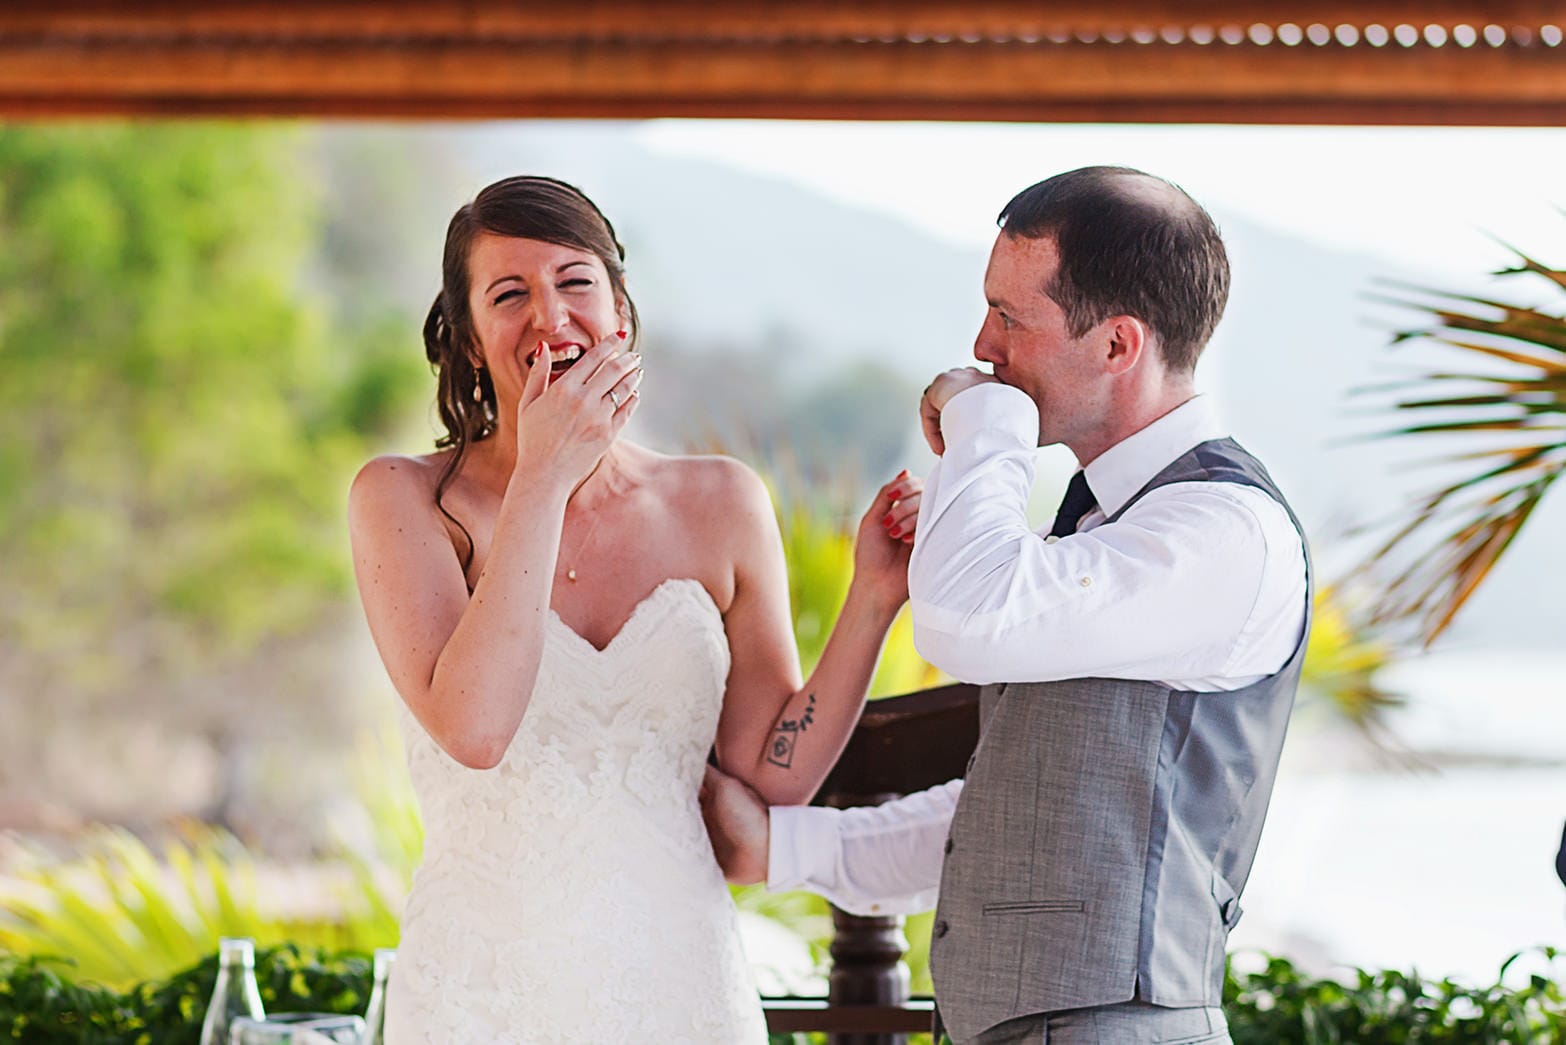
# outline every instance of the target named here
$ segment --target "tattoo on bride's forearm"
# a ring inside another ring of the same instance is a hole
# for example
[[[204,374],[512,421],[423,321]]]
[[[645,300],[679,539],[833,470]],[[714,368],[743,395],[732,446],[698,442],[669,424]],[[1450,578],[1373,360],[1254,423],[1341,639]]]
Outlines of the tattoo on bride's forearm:
[[[806,707],[802,716],[797,719],[780,719],[776,727],[768,748],[767,761],[772,764],[786,769],[790,768],[799,736],[808,730],[813,723],[813,714],[816,703],[816,696],[812,692],[808,697]]]

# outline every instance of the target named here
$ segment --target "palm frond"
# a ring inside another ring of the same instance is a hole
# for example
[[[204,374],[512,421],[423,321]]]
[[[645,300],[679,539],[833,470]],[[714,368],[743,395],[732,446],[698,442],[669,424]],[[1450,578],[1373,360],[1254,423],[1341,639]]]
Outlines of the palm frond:
[[[1531,347],[1557,352],[1566,352],[1566,329],[1562,329],[1559,317],[1532,307],[1520,306],[1492,298],[1433,289],[1391,281],[1383,281],[1385,285],[1401,287],[1405,294],[1369,294],[1370,299],[1401,307],[1411,307],[1430,314],[1440,328],[1448,331],[1478,333],[1506,340],[1514,340]],[[1396,332],[1393,344],[1430,337],[1431,332],[1423,328]],[[1533,273],[1533,269],[1507,269],[1496,274],[1501,276]],[[1474,311],[1475,306],[1491,314],[1479,314]],[[1434,299],[1437,303],[1422,301],[1420,297]]]
[[[1552,268],[1541,263],[1513,247],[1506,245],[1508,250],[1517,255],[1522,264],[1502,270],[1499,274],[1506,275],[1530,273],[1539,275],[1566,291],[1566,270]],[[1565,209],[1562,214],[1566,215]]]
[[[1410,380],[1367,387],[1357,392],[1392,397],[1382,409],[1400,422],[1365,438],[1397,440],[1443,448],[1437,463],[1478,468],[1421,496],[1369,557],[1368,567],[1389,576],[1372,621],[1413,625],[1426,646],[1444,632],[1496,565],[1566,467],[1566,316],[1485,296],[1454,293],[1395,283],[1400,293],[1376,295],[1382,301],[1425,314],[1428,323],[1394,333],[1392,345],[1433,344],[1486,366],[1475,368],[1432,368]],[[1566,274],[1518,252],[1519,264],[1496,275],[1543,277],[1554,291],[1566,291]]]

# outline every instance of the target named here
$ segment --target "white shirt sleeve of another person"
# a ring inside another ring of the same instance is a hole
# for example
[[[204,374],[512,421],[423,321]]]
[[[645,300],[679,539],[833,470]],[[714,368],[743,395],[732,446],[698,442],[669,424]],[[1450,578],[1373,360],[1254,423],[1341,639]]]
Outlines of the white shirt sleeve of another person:
[[[804,806],[772,807],[767,888],[772,891],[800,889],[820,894],[845,911],[864,916],[918,913],[935,907],[944,844],[963,781],[957,780],[878,806],[844,809]]]
[[[1037,435],[1037,408],[1026,394],[1002,384],[985,384],[959,392],[941,414],[947,450],[926,481],[909,576],[915,642],[924,658],[960,680],[974,683],[1037,682],[1090,676],[1155,681],[1176,689],[1219,693],[1244,687],[1281,669],[1298,644],[1304,618],[1305,568],[1301,538],[1281,505],[1259,489],[1232,483],[1195,482],[1163,486],[1140,499],[1107,528],[1102,510],[1091,510],[1070,538],[1047,538],[1029,528],[1025,508],[1033,482]],[[774,810],[771,843],[777,880],[769,873],[769,888],[808,888],[863,914],[872,888],[894,888],[878,913],[904,913],[912,900],[933,906],[949,819],[960,787],[941,788],[942,801],[905,799],[879,807],[879,816],[860,820],[841,810]],[[1165,430],[1205,418],[1205,404],[1192,403]],[[1164,458],[1169,462],[1215,432],[1195,435]],[[929,821],[938,808],[945,814],[938,828]],[[892,825],[905,819],[905,839]],[[838,902],[834,889],[856,906]]]

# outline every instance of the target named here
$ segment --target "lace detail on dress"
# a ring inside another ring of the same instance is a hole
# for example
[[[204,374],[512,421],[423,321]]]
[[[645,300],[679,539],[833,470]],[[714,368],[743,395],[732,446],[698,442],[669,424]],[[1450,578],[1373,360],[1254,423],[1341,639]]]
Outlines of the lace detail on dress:
[[[469,770],[447,756],[404,708],[402,722],[411,773],[426,825],[425,855],[408,900],[388,1003],[388,1042],[578,1043],[643,1041],[739,1044],[767,1040],[758,998],[740,943],[735,912],[703,827],[696,796],[717,724],[730,658],[720,613],[699,581],[671,578],[653,590],[602,652],[551,614],[537,682],[524,720],[499,766],[487,771]]]

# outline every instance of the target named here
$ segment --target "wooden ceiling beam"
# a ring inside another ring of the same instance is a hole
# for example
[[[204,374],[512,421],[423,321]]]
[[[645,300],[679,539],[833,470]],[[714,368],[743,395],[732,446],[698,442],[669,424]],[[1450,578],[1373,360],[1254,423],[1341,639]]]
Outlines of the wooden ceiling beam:
[[[556,116],[743,115],[830,118],[1197,120],[1205,122],[1536,123],[1566,126],[1566,47],[1530,51],[1415,49],[1393,53],[1360,48],[1096,45],[1092,46],[929,44],[867,45],[632,45],[616,48],[481,44],[443,45],[209,48],[135,44],[31,47],[0,40],[0,110],[22,116],[107,112],[357,115]]]
[[[1314,0],[1185,0],[1177,6],[1162,0],[989,0],[980,4],[958,0],[770,0],[741,4],[710,0],[578,0],[570,5],[464,0],[278,0],[247,2],[200,0],[9,0],[0,19],[0,36],[139,37],[160,36],[345,37],[363,40],[438,37],[532,39],[772,39],[885,38],[1125,32],[1174,26],[1324,25],[1509,26],[1566,25],[1566,4],[1558,0]]]
[[[1168,17],[1168,4],[1139,0],[988,2],[772,0],[748,5],[680,0],[662,4],[582,0],[568,8],[446,0],[233,0],[227,1],[11,0],[0,18],[0,116],[242,114],[364,117],[695,116],[1147,122],[1510,124],[1566,126],[1566,3],[1401,0],[1266,4],[1268,21],[1329,25],[1352,14],[1415,23],[1533,25],[1463,45],[1345,44],[1326,32],[1294,45],[1188,32],[1200,19],[1249,21],[1262,4],[1201,0],[1179,6],[1185,36],[1092,36],[1107,26]],[[1098,28],[1054,40],[1018,25],[1043,26],[1042,19]]]

